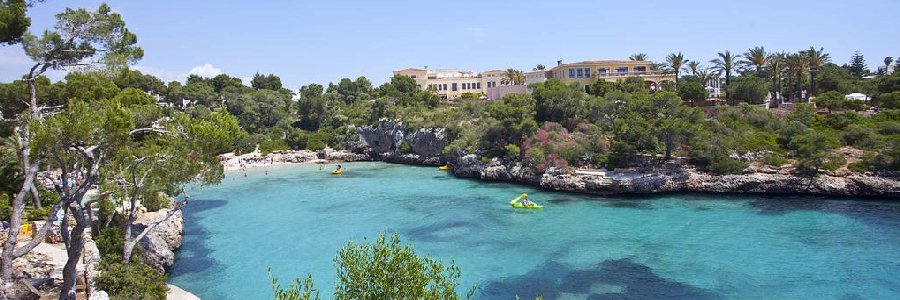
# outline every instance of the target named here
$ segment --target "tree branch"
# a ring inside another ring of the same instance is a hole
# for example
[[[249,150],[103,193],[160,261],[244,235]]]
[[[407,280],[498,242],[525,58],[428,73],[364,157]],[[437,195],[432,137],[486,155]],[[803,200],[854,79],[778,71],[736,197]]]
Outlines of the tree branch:
[[[129,132],[129,136],[133,136],[140,133],[151,133],[162,134],[166,134],[170,133],[169,131],[160,129],[150,128],[139,128],[133,130]]]
[[[26,254],[32,250],[41,243],[43,242],[47,234],[52,227],[52,224],[56,221],[56,217],[60,208],[61,208],[64,201],[61,201],[54,205],[53,205],[46,219],[46,223],[39,229],[35,237],[28,243],[23,246],[16,249],[13,253],[13,257],[16,258],[20,257]],[[65,224],[61,224],[62,227]]]

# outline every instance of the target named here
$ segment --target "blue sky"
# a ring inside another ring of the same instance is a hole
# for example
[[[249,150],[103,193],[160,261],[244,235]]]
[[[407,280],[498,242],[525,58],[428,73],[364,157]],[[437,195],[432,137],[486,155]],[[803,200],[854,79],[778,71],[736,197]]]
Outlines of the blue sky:
[[[311,82],[324,83],[346,77],[366,76],[376,84],[389,79],[392,70],[408,67],[455,68],[475,71],[512,68],[527,70],[540,63],[551,67],[558,58],[568,62],[593,59],[621,59],[638,52],[648,53],[651,60],[662,61],[668,53],[681,51],[690,59],[706,62],[725,49],[740,53],[753,46],[762,45],[768,50],[799,50],[813,46],[826,48],[836,63],[846,63],[855,49],[862,51],[872,69],[881,64],[885,56],[900,56],[899,22],[900,0],[819,1],[616,1],[404,1],[113,1],[107,3],[123,15],[129,28],[137,34],[146,56],[134,67],[166,80],[181,79],[191,72],[209,76],[222,72],[247,79],[257,72],[278,74],[286,87],[295,88]],[[33,32],[40,32],[54,23],[53,15],[68,6],[95,9],[101,1],[51,1],[36,5],[30,12]],[[0,46],[0,81],[6,82],[21,77],[30,63],[18,46]]]

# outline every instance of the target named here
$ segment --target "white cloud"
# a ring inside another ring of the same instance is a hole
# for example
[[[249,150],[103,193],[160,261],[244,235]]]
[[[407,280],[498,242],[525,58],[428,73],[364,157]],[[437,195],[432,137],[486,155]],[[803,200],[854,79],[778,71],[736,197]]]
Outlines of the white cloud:
[[[223,73],[223,71],[216,67],[208,63],[203,65],[192,68],[188,73],[189,75],[191,74],[211,78]]]
[[[139,71],[145,74],[149,74],[154,76],[158,78],[164,82],[177,81],[184,81],[187,76],[185,73],[175,72],[152,66],[144,65],[135,65],[130,68]]]
[[[146,74],[150,74],[165,82],[174,81],[185,81],[188,76],[193,74],[204,77],[211,78],[224,73],[221,69],[211,64],[208,63],[191,68],[188,72],[183,72],[173,71],[153,66],[145,65],[138,65],[132,66],[132,69],[140,71]]]

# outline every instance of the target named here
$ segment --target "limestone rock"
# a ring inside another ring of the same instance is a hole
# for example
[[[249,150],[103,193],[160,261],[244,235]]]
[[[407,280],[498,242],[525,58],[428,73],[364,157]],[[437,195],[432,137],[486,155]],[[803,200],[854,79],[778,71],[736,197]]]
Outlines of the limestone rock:
[[[422,128],[410,133],[407,137],[406,142],[410,144],[412,152],[423,157],[431,157],[440,156],[447,145],[449,145],[449,140],[447,136],[447,130],[444,128]]]
[[[148,265],[163,273],[174,264],[174,251],[181,246],[184,227],[182,211],[178,211],[151,231],[142,239],[137,243],[141,248],[144,258]],[[133,235],[138,235],[149,225],[163,218],[169,213],[169,209],[162,209],[158,211],[146,213],[139,215],[132,229]]]

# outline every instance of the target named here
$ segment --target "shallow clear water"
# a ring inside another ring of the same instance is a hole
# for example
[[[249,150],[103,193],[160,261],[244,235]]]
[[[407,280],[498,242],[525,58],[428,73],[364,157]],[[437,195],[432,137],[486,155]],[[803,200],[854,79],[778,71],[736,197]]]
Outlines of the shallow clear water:
[[[221,185],[192,191],[193,200],[185,210],[186,234],[169,281],[205,299],[271,299],[271,286],[265,270],[270,266],[284,284],[297,275],[311,273],[326,300],[333,291],[335,269],[332,258],[348,239],[358,240],[385,231],[396,231],[421,254],[456,262],[463,271],[461,292],[476,284],[479,299],[513,299],[516,294],[526,299],[542,294],[547,299],[655,298],[856,299],[897,299],[900,293],[900,203],[783,196],[735,196],[684,194],[632,197],[599,197],[545,191],[523,186],[453,178],[436,168],[372,163],[350,163],[344,176],[333,176],[313,165],[272,168],[267,176],[262,169],[250,170],[247,177],[232,171]],[[531,199],[547,207],[541,212],[524,212],[510,209],[508,200],[523,192],[529,192]]]

